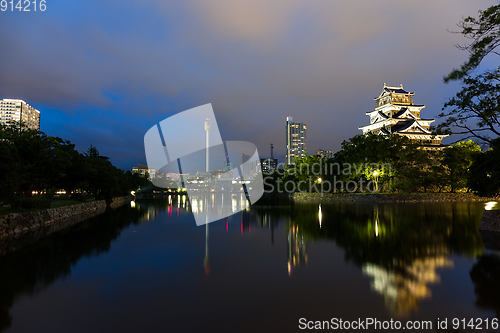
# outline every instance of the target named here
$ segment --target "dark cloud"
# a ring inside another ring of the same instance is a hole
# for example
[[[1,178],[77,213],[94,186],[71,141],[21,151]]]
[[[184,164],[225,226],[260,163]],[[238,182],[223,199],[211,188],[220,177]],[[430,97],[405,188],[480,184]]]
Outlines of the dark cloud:
[[[364,113],[373,108],[373,99],[381,90],[384,82],[390,85],[404,84],[405,88],[415,92],[415,101],[426,104],[425,117],[435,117],[448,97],[456,90],[456,85],[445,85],[441,78],[468,56],[453,46],[463,41],[459,35],[450,33],[463,16],[472,15],[497,2],[493,1],[474,2],[462,0],[422,1],[405,2],[392,0],[348,2],[342,1],[249,0],[169,1],[96,0],[63,2],[54,0],[44,13],[2,13],[0,45],[7,45],[0,53],[0,98],[22,98],[42,111],[42,131],[74,141],[81,150],[93,144],[122,168],[132,168],[131,164],[144,163],[143,136],[148,128],[170,115],[207,103],[212,103],[224,139],[252,141],[262,150],[261,155],[268,155],[269,143],[274,142],[278,154],[284,154],[284,122],[288,115],[308,124],[308,151],[312,152],[319,148],[337,150],[341,141],[361,132],[356,129],[368,121]]]

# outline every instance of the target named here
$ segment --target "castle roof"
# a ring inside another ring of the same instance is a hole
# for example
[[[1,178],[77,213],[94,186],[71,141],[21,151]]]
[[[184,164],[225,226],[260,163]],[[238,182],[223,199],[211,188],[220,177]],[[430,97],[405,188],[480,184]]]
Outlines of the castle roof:
[[[401,94],[409,94],[411,93],[407,91],[402,88],[402,86],[400,87],[391,87],[385,86],[384,89],[385,92]]]

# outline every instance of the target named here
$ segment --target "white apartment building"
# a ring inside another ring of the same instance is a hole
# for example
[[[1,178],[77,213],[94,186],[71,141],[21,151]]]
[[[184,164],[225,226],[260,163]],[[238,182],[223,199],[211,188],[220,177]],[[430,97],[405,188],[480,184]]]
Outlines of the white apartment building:
[[[40,130],[40,112],[22,100],[14,99],[4,99],[0,101],[0,123],[8,126],[13,122],[22,122],[26,128],[34,130]]]

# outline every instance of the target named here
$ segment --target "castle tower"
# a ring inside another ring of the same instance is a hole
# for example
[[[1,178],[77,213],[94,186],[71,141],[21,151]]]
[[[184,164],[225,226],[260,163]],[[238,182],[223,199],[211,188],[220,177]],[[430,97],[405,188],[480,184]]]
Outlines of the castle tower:
[[[363,134],[372,133],[384,135],[396,134],[408,137],[413,142],[418,142],[424,145],[424,149],[435,150],[440,150],[444,148],[441,140],[448,135],[437,135],[433,136],[429,128],[434,119],[425,119],[421,118],[421,110],[426,106],[414,104],[413,98],[414,94],[403,89],[403,85],[396,87],[390,87],[385,85],[379,97],[375,98],[375,110],[366,113],[370,118],[370,124],[365,126],[359,127]]]

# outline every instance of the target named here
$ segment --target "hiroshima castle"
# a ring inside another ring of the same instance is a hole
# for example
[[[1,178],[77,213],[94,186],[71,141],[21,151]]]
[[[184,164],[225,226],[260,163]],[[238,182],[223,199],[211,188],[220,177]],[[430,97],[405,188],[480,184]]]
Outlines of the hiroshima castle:
[[[384,82],[384,87],[379,97],[375,98],[375,109],[366,113],[370,118],[370,124],[365,126],[359,127],[363,134],[372,133],[384,135],[396,134],[408,137],[413,142],[418,142],[424,145],[424,149],[435,150],[441,150],[444,146],[441,140],[448,135],[433,135],[429,129],[431,123],[435,121],[434,119],[425,119],[421,118],[420,114],[425,105],[418,105],[414,104],[413,99],[414,94],[404,90],[402,84],[398,87],[393,87],[387,86]]]

